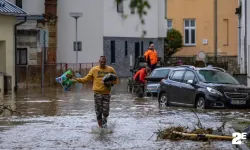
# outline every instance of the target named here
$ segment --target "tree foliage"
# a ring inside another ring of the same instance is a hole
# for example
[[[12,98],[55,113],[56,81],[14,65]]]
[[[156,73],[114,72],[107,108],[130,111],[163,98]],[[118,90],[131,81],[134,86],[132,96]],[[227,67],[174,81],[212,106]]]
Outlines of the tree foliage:
[[[150,4],[149,4],[148,0],[131,0],[129,6],[131,10],[133,9],[138,14],[141,24],[145,24],[144,16],[148,15],[147,14],[147,10],[151,8]],[[115,0],[118,5],[120,3],[124,1],[122,0]],[[142,37],[143,36],[147,35],[146,34],[146,31],[144,29]]]
[[[174,54],[179,51],[180,51],[183,46],[183,37],[179,30],[173,29],[169,29],[167,33],[167,37],[165,37],[164,42],[165,52],[164,50],[165,59],[167,62],[169,58]]]

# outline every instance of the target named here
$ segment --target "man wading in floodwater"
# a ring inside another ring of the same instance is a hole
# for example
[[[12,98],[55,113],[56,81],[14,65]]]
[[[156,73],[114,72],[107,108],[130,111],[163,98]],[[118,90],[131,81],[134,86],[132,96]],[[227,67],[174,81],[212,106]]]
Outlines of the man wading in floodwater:
[[[97,66],[93,67],[85,77],[81,78],[75,78],[76,82],[83,83],[84,83],[93,79],[94,102],[95,100],[95,110],[97,118],[98,124],[100,128],[108,126],[107,125],[107,117],[109,116],[109,112],[110,108],[109,109],[111,95],[110,94],[111,90],[111,86],[113,86],[113,85],[118,83],[118,82],[117,78],[115,81],[110,81],[107,83],[106,84],[110,85],[110,87],[105,86],[105,85],[103,82],[103,77],[107,74],[109,73],[117,75],[113,67],[109,66],[106,65],[106,58],[105,56],[101,56],[99,60],[99,66]]]

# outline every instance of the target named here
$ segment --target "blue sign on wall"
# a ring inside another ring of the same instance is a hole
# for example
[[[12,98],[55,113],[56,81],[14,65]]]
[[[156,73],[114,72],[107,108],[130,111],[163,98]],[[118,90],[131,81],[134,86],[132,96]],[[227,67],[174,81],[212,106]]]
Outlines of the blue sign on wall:
[[[40,30],[40,46],[43,47],[48,47],[49,45],[49,34],[48,30]]]

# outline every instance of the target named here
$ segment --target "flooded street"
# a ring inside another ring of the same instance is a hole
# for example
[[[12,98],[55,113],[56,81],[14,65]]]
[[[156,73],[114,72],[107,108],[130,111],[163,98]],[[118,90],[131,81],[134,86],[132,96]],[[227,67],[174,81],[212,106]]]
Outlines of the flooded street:
[[[172,141],[168,140],[156,141],[156,135],[151,136],[160,129],[177,125],[181,125],[193,127],[197,124],[197,118],[189,109],[176,107],[164,108],[159,109],[156,98],[148,97],[138,100],[130,94],[126,92],[126,85],[122,83],[114,88],[110,108],[110,115],[108,119],[108,124],[114,133],[102,134],[93,132],[97,125],[94,109],[93,94],[91,90],[91,85],[85,85],[79,95],[74,92],[63,93],[62,89],[46,88],[43,93],[38,89],[20,90],[17,95],[8,95],[4,97],[4,101],[14,109],[23,113],[23,116],[10,116],[6,110],[0,118],[0,149],[140,149],[144,150],[161,149],[177,150],[180,149],[209,149],[213,150],[217,149],[224,150],[228,150],[233,149],[231,141],[211,142],[210,144],[206,142],[180,141]],[[221,126],[222,122],[227,119],[232,120],[240,117],[245,118],[249,117],[250,111],[242,110],[207,110],[206,112],[198,113],[203,126],[215,128]],[[226,125],[227,129],[231,125]]]

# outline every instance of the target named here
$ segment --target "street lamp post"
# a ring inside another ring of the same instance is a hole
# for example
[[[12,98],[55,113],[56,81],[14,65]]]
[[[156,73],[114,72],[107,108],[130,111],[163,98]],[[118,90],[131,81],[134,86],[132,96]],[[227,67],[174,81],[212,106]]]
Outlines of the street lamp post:
[[[79,49],[78,38],[78,28],[77,24],[78,18],[82,17],[82,13],[80,12],[73,12],[69,14],[71,15],[70,16],[74,18],[75,18],[76,22],[75,29],[76,35],[76,39],[74,40],[77,40],[73,43],[76,45],[74,45],[76,52],[76,73],[78,70],[78,66],[77,68],[78,64],[78,53]]]

